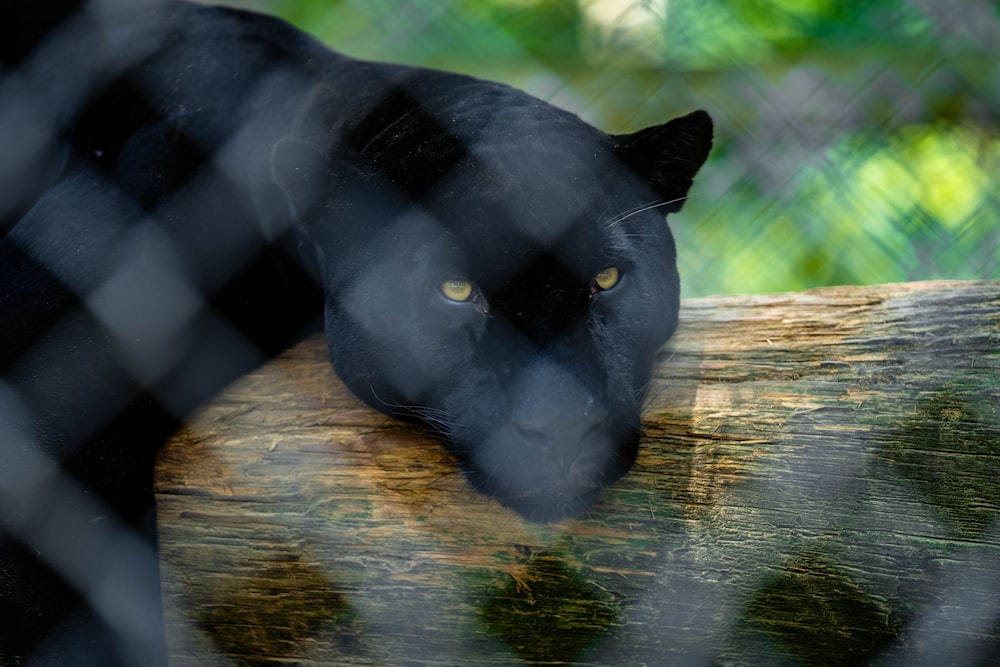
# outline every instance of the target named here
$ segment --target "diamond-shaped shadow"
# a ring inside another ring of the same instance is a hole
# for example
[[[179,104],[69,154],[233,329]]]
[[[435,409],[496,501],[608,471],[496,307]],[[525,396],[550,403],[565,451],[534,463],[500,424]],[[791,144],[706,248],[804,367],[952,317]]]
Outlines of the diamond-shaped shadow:
[[[902,624],[890,612],[849,579],[838,572],[823,558],[815,554],[807,554],[787,566],[783,573],[764,585],[747,604],[740,622],[748,639],[761,630],[766,631],[796,662],[807,665],[864,665],[901,632]],[[768,655],[768,663],[777,656]]]
[[[539,553],[529,561],[527,571],[500,591],[492,592],[480,605],[480,616],[491,632],[505,641],[528,662],[572,662],[602,635],[620,622],[620,608],[612,595],[585,581],[556,556]]]
[[[280,555],[269,561],[259,570],[234,578],[232,591],[227,604],[209,606],[202,609],[197,625],[210,636],[215,644],[229,656],[242,656],[251,663],[256,657],[289,658],[301,656],[309,639],[322,630],[342,644],[352,643],[360,634],[357,620],[346,599],[331,588],[328,579],[319,571],[301,562],[298,557],[289,554],[284,557]]]
[[[933,394],[919,404],[913,418],[899,425],[886,439],[880,454],[895,474],[909,482],[947,517],[953,530],[962,536],[982,536],[1000,511],[1000,486],[996,464],[1000,451],[1000,386],[980,381],[968,384],[955,384]]]

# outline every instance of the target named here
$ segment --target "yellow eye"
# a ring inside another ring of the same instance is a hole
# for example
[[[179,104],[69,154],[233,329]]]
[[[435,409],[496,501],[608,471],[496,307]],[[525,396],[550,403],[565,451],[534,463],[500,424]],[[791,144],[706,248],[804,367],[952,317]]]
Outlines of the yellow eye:
[[[595,275],[593,279],[593,283],[596,288],[600,290],[609,290],[619,282],[620,276],[619,270],[616,267],[612,266],[606,268]]]
[[[473,294],[473,286],[470,281],[459,279],[454,279],[443,282],[440,287],[441,293],[450,300],[457,302],[464,302],[469,300]]]

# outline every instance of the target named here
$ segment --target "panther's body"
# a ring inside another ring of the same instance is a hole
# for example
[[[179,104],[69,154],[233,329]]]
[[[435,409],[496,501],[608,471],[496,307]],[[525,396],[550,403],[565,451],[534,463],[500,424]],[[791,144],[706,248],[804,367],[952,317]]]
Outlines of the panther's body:
[[[178,3],[154,3],[118,14],[77,13],[22,54],[5,80],[4,114],[19,121],[3,138],[10,150],[0,167],[11,185],[1,203],[6,234],[0,244],[0,410],[4,470],[0,475],[0,614],[23,619],[0,629],[0,662],[26,655],[74,664],[132,659],[161,651],[154,559],[134,534],[152,543],[152,461],[156,448],[189,410],[230,380],[324,321],[333,367],[357,396],[382,411],[427,421],[454,451],[472,484],[530,519],[552,521],[582,511],[634,461],[639,434],[639,406],[655,352],[676,327],[679,292],[674,245],[663,214],[678,210],[711,145],[711,122],[703,111],[630,135],[609,136],[554,107],[504,85],[423,69],[356,61],[332,52],[280,21],[250,13]],[[91,586],[96,575],[110,591],[131,591],[137,612],[126,616]]]

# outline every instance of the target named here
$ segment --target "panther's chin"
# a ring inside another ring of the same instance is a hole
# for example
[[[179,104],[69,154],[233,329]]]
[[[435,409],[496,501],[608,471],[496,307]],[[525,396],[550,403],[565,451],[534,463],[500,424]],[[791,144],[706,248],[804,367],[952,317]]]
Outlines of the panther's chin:
[[[635,459],[639,438],[637,429],[618,429],[624,436],[616,437],[595,429],[578,437],[560,440],[554,436],[541,443],[529,441],[497,429],[492,438],[485,438],[476,446],[453,446],[466,479],[476,490],[497,500],[500,504],[534,523],[552,523],[578,516],[591,509],[599,500],[604,489],[628,472]]]
[[[507,496],[494,494],[495,498],[504,506],[512,510],[528,521],[545,524],[554,523],[579,516],[595,505],[600,498],[602,491],[601,487],[591,487],[586,489],[562,490],[555,492],[542,492]]]

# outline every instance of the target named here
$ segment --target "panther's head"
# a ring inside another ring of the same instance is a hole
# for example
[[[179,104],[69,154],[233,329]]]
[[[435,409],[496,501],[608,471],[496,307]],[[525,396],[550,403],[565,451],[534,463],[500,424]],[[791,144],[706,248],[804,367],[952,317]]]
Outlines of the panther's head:
[[[304,238],[317,253],[326,295],[326,335],[334,369],[357,396],[382,411],[421,419],[455,452],[471,484],[531,520],[553,521],[589,508],[604,488],[634,463],[640,431],[640,407],[655,352],[675,330],[680,302],[675,245],[663,214],[679,210],[695,175],[710,151],[712,126],[709,115],[701,111],[629,135],[606,135],[570,114],[505,86],[471,81],[447,103],[435,99],[433,116],[402,93],[387,99],[379,124],[354,123],[333,152],[297,139],[285,139],[275,147],[272,166],[276,180],[288,196]]]

